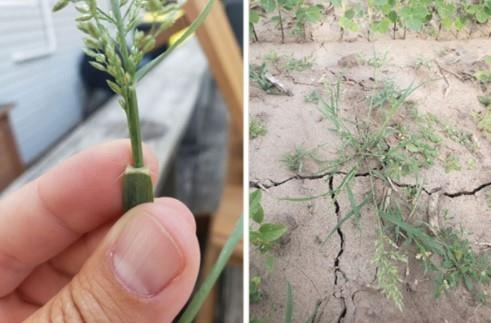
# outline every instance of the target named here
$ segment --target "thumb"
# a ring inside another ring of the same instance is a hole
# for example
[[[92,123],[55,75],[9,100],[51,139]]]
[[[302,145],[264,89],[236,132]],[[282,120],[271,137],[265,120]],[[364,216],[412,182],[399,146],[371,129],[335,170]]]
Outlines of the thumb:
[[[95,252],[86,262],[79,273],[51,300],[31,316],[26,322],[112,322],[131,323],[135,322],[148,323],[172,322],[189,298],[195,283],[199,267],[199,248],[195,233],[195,223],[189,210],[181,203],[172,199],[158,199],[153,203],[143,204],[131,210],[118,221]]]

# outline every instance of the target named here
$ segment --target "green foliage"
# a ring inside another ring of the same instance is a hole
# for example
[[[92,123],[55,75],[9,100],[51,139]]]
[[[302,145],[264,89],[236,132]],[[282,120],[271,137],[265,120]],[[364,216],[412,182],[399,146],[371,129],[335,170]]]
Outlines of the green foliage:
[[[491,97],[487,96],[479,96],[478,99],[480,103],[486,107],[491,106]]]
[[[491,266],[487,257],[475,253],[472,248],[469,241],[464,237],[464,233],[451,228],[446,228],[438,233],[438,240],[444,250],[442,257],[441,267],[434,269],[438,272],[436,283],[437,283],[436,296],[438,297],[444,292],[461,284],[480,302],[485,302],[487,298],[486,294],[482,289],[482,285],[488,285],[491,281]]]
[[[360,31],[359,30],[359,24],[358,20],[364,15],[361,5],[354,5],[353,7],[349,7],[347,8],[343,3],[342,7],[344,11],[339,19],[339,24],[341,28],[354,32]]]
[[[308,56],[297,58],[292,55],[278,55],[275,51],[271,51],[264,56],[264,63],[270,64],[274,66],[278,69],[284,69],[288,72],[299,72],[307,70],[312,68],[313,62],[313,56]]]
[[[371,105],[372,109],[376,109],[389,106],[395,103],[401,94],[401,92],[395,85],[392,81],[388,81],[383,83],[382,87],[369,97],[369,104]],[[377,68],[382,65],[376,64]]]
[[[388,62],[389,60],[387,51],[382,54],[384,55],[380,55],[376,52],[374,52],[374,55],[367,60],[366,63],[370,66],[378,69],[386,65]]]
[[[418,249],[417,259],[421,260],[426,270],[435,274],[435,282],[436,286],[435,295],[438,297],[444,292],[461,284],[480,302],[485,302],[487,296],[481,290],[483,285],[488,285],[491,281],[491,267],[487,257],[475,253],[472,249],[469,241],[464,236],[462,231],[459,232],[452,228],[446,228],[437,232],[434,237],[424,232],[424,229],[407,222],[402,216],[402,212],[393,205],[389,212],[381,213],[381,218],[386,221],[392,226],[392,230],[397,235],[414,244]]]
[[[343,29],[355,32],[360,31],[360,26],[367,25],[370,32],[384,34],[392,31],[393,38],[395,38],[397,30],[406,29],[417,32],[421,32],[427,30],[434,34],[438,35],[440,30],[459,31],[468,26],[474,24],[484,24],[488,22],[491,14],[491,4],[490,0],[466,1],[430,0],[414,0],[410,1],[402,0],[370,0],[364,3],[345,0],[330,1],[335,7],[340,8],[339,19],[339,26]],[[432,25],[437,25],[439,30],[432,30]]]
[[[305,40],[305,26],[310,23],[315,23],[321,21],[323,14],[323,6],[320,4],[315,4],[307,3],[303,0],[261,0],[257,3],[255,2],[251,2],[250,11],[255,11],[252,15],[252,19],[250,19],[250,24],[253,30],[255,24],[258,22],[260,17],[257,13],[256,7],[261,7],[266,13],[269,20],[275,23],[281,32],[282,38],[282,42],[284,42],[284,38],[285,26],[289,26],[294,34],[302,36]],[[292,23],[286,24],[283,20],[287,18]]]
[[[434,278],[437,297],[444,291],[462,284],[480,301],[486,299],[481,287],[490,283],[490,268],[486,257],[476,254],[472,249],[468,240],[461,234],[452,229],[439,230],[420,220],[416,220],[415,213],[421,212],[423,208],[419,206],[419,200],[423,191],[422,184],[403,188],[394,186],[394,181],[404,176],[413,176],[418,184],[422,170],[431,166],[438,157],[441,140],[438,130],[451,139],[471,149],[475,148],[472,135],[464,131],[442,124],[432,114],[419,114],[415,106],[408,101],[409,96],[419,87],[413,86],[403,89],[399,89],[389,82],[384,82],[367,100],[366,116],[348,120],[340,116],[340,87],[339,83],[331,90],[328,99],[320,97],[320,110],[324,117],[330,121],[332,130],[338,135],[342,143],[338,151],[337,158],[329,163],[329,170],[334,172],[342,170],[344,174],[342,181],[325,194],[312,197],[288,199],[294,201],[303,201],[321,197],[330,196],[335,199],[343,193],[349,202],[350,209],[338,219],[338,223],[331,231],[328,238],[348,220],[357,219],[368,206],[376,214],[378,224],[375,251],[372,260],[377,267],[377,283],[381,290],[399,309],[403,309],[402,282],[402,266],[408,264],[410,245],[417,250],[416,260],[420,261],[426,272]],[[361,201],[356,198],[352,188],[360,172],[368,174],[367,178],[370,182],[370,190],[365,193]],[[460,168],[459,161],[450,156],[446,161],[446,167],[448,171]],[[397,117],[401,115],[408,115],[410,119]]]
[[[249,11],[249,22],[250,38],[254,41],[258,41],[259,39],[255,29],[255,25],[260,21],[261,17],[260,11],[252,7],[257,5],[256,1],[251,1],[251,7]]]
[[[368,32],[384,34],[390,32],[395,39],[397,31],[404,30],[403,38],[407,29],[416,32],[426,32],[437,36],[441,30],[452,31],[460,31],[467,27],[489,23],[491,15],[491,0],[464,1],[434,0],[370,0],[366,1],[332,0],[331,4],[337,8],[337,20],[341,29],[356,32],[361,31],[362,26],[368,26]],[[261,0],[260,5],[268,13],[277,13],[269,19],[277,23],[283,33],[284,25],[292,26],[292,32],[305,37],[305,24],[323,21],[322,4],[309,4],[302,0]],[[288,25],[282,22],[286,13],[291,21]],[[258,15],[252,13],[254,23],[258,22]]]
[[[259,189],[255,191],[250,193],[249,199],[250,207],[250,217],[255,223],[260,224],[263,222],[264,216],[264,211],[261,203],[262,197],[262,193]]]
[[[478,127],[480,130],[484,130],[490,134],[491,134],[491,106],[487,106],[485,110],[480,114],[477,116],[478,122]]]
[[[282,58],[282,56],[278,55],[278,53],[274,51],[270,51],[272,52],[269,52],[265,55],[264,60],[266,63],[275,65],[279,63],[279,62]]]
[[[443,126],[443,130],[447,137],[453,141],[461,145],[471,152],[476,153],[479,148],[479,146],[472,133],[462,129],[459,129],[454,126],[448,124]]]
[[[250,79],[264,91],[269,94],[274,94],[275,92],[275,86],[267,79],[266,74],[268,72],[266,64],[264,64],[264,63],[259,66],[250,65]]]
[[[257,248],[263,254],[269,253],[287,231],[287,227],[285,225],[272,223],[264,223],[264,212],[261,203],[262,196],[260,189],[250,193],[250,217],[253,222],[250,229],[250,243]],[[253,229],[254,223],[257,228]]]
[[[320,102],[321,96],[320,92],[317,90],[313,90],[303,98],[306,103],[312,103],[317,104]]]
[[[430,9],[428,5],[431,1],[419,0],[411,1],[406,5],[402,7],[400,12],[401,22],[409,29],[418,32],[422,29],[425,24],[429,22],[431,18]]]
[[[249,288],[249,300],[250,304],[255,304],[260,302],[263,298],[263,293],[261,289],[261,284],[262,280],[260,276],[254,276],[250,279]]]
[[[414,65],[416,69],[426,68],[426,69],[430,70],[433,64],[432,65],[431,59],[423,58],[425,57],[419,56],[421,57],[417,57],[415,62]]]
[[[306,23],[315,23],[321,21],[322,15],[323,6],[319,4],[315,5],[305,3],[304,0],[298,0],[294,10],[294,20],[295,22],[293,32],[299,35],[302,35],[304,39],[306,38],[305,29]]]
[[[306,149],[302,146],[298,146],[296,147],[295,147],[294,151],[286,153],[281,160],[281,161],[285,166],[290,171],[298,173],[302,172],[303,167],[305,159],[311,155],[311,151],[310,151]]]
[[[463,10],[469,20],[473,20],[480,24],[484,24],[488,22],[491,15],[491,1],[487,0],[482,1],[477,1],[465,4]]]
[[[313,64],[312,61],[312,57],[305,57],[298,59],[293,56],[289,57],[287,62],[284,68],[288,71],[303,71],[311,68]]]
[[[177,18],[180,7],[174,3],[168,4],[153,0],[136,0],[126,5],[127,1],[116,1],[112,5],[119,5],[118,10],[113,10],[106,12],[99,8],[95,0],[77,1],[75,7],[79,14],[76,27],[86,35],[83,40],[86,47],[85,52],[92,59],[90,63],[93,67],[110,75],[114,79],[106,81],[110,88],[117,94],[121,96],[120,105],[127,111],[132,99],[127,89],[133,86],[136,81],[136,75],[137,69],[142,60],[144,54],[152,50],[155,45],[156,37],[169,27],[173,25]],[[162,16],[166,18],[155,28],[151,32],[146,34],[135,29],[143,11],[150,13],[155,16]],[[60,10],[70,3],[63,0],[55,4],[54,11]],[[128,49],[125,42],[130,37],[133,46]],[[123,9],[125,13],[120,13]]]
[[[444,163],[445,172],[448,173],[452,171],[459,171],[462,169],[460,163],[459,159],[457,156],[453,155],[448,155],[445,160]]]
[[[250,240],[252,245],[258,247],[259,251],[263,253],[266,253],[272,250],[272,249],[283,235],[287,232],[287,227],[281,224],[269,223],[264,223],[259,226],[259,228],[250,232]]]
[[[253,139],[266,135],[267,131],[266,127],[262,121],[257,119],[251,119],[249,123],[249,136],[252,140]]]
[[[482,83],[491,83],[491,71],[489,70],[480,70],[475,73],[474,76],[475,79]]]
[[[293,296],[292,287],[290,283],[288,281],[287,288],[287,301],[285,313],[285,318],[284,322],[287,323],[292,323],[293,321]]]

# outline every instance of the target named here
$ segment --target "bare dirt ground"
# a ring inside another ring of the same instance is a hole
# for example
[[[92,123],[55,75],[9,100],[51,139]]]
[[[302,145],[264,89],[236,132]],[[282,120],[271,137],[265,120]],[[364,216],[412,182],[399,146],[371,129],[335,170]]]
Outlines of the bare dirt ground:
[[[285,197],[318,195],[326,192],[342,180],[342,175],[335,175],[329,184],[329,177],[319,173],[319,165],[308,161],[299,174],[289,171],[280,161],[286,153],[301,145],[308,148],[316,148],[317,158],[333,159],[339,147],[339,138],[328,129],[333,126],[323,118],[316,105],[306,103],[304,97],[315,89],[322,90],[341,79],[341,113],[348,119],[362,118],[367,96],[379,81],[392,81],[399,89],[414,84],[422,84],[408,99],[420,113],[431,113],[443,124],[468,135],[474,146],[464,145],[444,135],[438,157],[434,165],[423,171],[424,190],[418,214],[423,218],[428,216],[428,206],[446,214],[446,223],[465,229],[476,251],[486,251],[491,241],[491,212],[488,195],[491,191],[491,147],[490,134],[478,128],[476,119],[486,108],[478,102],[478,97],[491,91],[474,80],[472,75],[485,65],[482,57],[491,54],[491,42],[488,38],[442,41],[426,40],[417,38],[402,40],[381,39],[372,43],[358,37],[356,42],[324,41],[336,38],[332,36],[314,37],[315,41],[301,44],[255,43],[250,45],[250,63],[260,65],[270,52],[298,58],[311,57],[313,66],[305,71],[287,72],[280,66],[269,71],[292,92],[292,96],[267,94],[252,83],[250,87],[250,117],[263,121],[267,129],[266,135],[250,141],[250,186],[263,189],[263,204],[267,220],[288,225],[289,233],[274,253],[276,259],[273,272],[265,271],[260,254],[251,247],[251,275],[258,274],[263,277],[264,300],[251,306],[251,318],[262,318],[270,322],[282,322],[284,318],[287,280],[292,285],[294,301],[293,322],[304,322],[316,311],[316,322],[440,322],[444,323],[477,322],[491,322],[491,307],[476,303],[465,289],[460,288],[435,300],[433,283],[412,254],[405,272],[403,290],[405,308],[402,313],[376,289],[376,268],[371,262],[374,251],[376,218],[370,208],[364,208],[358,225],[348,221],[324,244],[320,243],[351,208],[343,193],[333,200],[328,196],[307,202],[293,202],[280,199]],[[354,191],[359,200],[368,187],[367,178],[359,173]],[[459,160],[460,170],[447,171],[444,162],[451,155]],[[373,58],[383,58],[383,65],[374,73]],[[399,187],[414,183],[414,179],[408,177],[395,184]],[[259,36],[262,41],[269,35],[264,28]],[[410,122],[408,115],[401,113],[397,118]],[[278,41],[275,36],[268,40]],[[491,287],[486,292],[491,296]]]

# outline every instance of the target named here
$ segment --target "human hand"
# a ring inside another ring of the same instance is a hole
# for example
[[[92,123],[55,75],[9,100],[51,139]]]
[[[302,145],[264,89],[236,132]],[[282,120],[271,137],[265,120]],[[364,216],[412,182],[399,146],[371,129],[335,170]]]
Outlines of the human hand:
[[[0,322],[5,323],[25,321],[29,322],[137,322],[142,323],[171,322],[185,304],[191,294],[198,272],[200,258],[194,219],[190,211],[182,204],[174,199],[162,198],[134,208],[122,216],[121,205],[121,175],[131,159],[129,141],[117,141],[87,150],[73,157],[46,174],[0,201]],[[157,160],[147,149],[145,153],[145,162],[153,174],[157,174]]]

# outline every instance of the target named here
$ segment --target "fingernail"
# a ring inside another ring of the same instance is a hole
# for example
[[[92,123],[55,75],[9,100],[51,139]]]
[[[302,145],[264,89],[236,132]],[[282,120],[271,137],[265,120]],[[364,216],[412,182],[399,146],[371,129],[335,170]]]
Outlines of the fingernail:
[[[184,264],[183,256],[177,244],[157,218],[151,215],[141,215],[128,222],[116,242],[112,254],[112,261],[114,270],[119,281],[128,289],[139,295],[147,297],[154,296],[160,292],[182,271]]]

